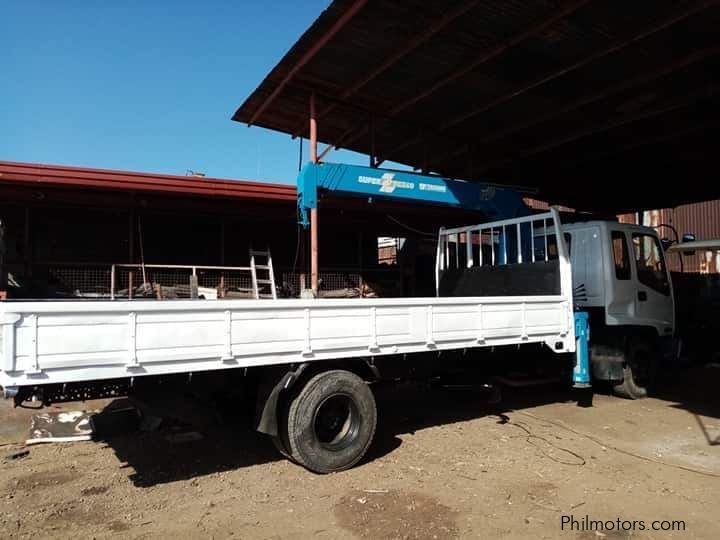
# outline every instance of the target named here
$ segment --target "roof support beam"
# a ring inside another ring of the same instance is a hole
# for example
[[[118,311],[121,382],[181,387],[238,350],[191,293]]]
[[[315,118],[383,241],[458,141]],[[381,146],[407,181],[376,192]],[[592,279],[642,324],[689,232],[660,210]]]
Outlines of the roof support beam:
[[[619,41],[584,58],[536,79],[530,83],[519,87],[509,93],[502,95],[488,103],[457,116],[444,123],[435,134],[441,133],[466,121],[545,84],[575,71],[593,62],[623,49],[672,26],[718,3],[718,0],[705,0],[671,17],[649,27],[628,39]],[[393,154],[413,146],[422,141],[422,137],[416,137],[400,145],[387,153],[387,157],[391,159]]]
[[[336,35],[362,8],[367,2],[367,0],[355,0],[351,6],[343,14],[332,26],[326,34],[320,39],[306,52],[302,56],[298,61],[275,88],[271,94],[263,101],[253,114],[247,125],[253,125],[266,109],[280,93],[301,68],[305,65]]]
[[[340,95],[341,100],[347,99],[390,68],[403,58],[427,41],[453,21],[466,13],[478,4],[480,0],[473,0],[462,3],[458,6],[444,15],[433,24],[429,26],[422,32],[417,35],[393,53],[382,63],[372,71],[352,84],[343,91]],[[333,103],[318,113],[318,118],[321,118],[333,111],[338,105],[338,103]],[[305,125],[302,126],[293,131],[293,138],[298,136],[303,132]]]
[[[682,99],[661,107],[607,122],[599,126],[595,126],[577,131],[551,140],[525,150],[515,156],[484,164],[481,171],[484,173],[493,168],[551,150],[583,138],[631,124],[687,107],[702,99],[712,97],[718,93],[720,85],[715,85],[693,93]]]
[[[323,149],[317,157],[318,161],[323,161],[326,155],[330,153],[333,149],[334,148],[332,144],[329,144]]]
[[[539,21],[523,31],[482,54],[473,61],[434,83],[431,87],[405,101],[394,106],[388,113],[392,116],[401,112],[432,95],[440,89],[457,80],[504,53],[509,49],[532,36],[546,29],[558,21],[567,17],[589,2],[591,0],[574,0],[548,17]]]
[[[476,145],[481,145],[498,140],[544,122],[557,118],[582,107],[619,93],[648,83],[652,81],[672,74],[696,63],[720,54],[720,46],[693,53],[671,63],[641,74],[636,77],[606,87],[600,91],[574,101],[559,109],[554,110],[546,114],[531,118],[526,121],[510,125],[505,129],[492,133],[478,140]],[[441,165],[467,151],[471,145],[466,145],[461,148],[440,157],[436,164]]]
[[[642,148],[650,146],[658,145],[701,132],[708,130],[708,125],[704,124],[694,125],[686,129],[662,134],[652,137],[643,139],[612,149],[608,151],[596,152],[590,155],[585,155],[579,160],[561,166],[559,170],[573,170],[588,163],[592,163],[605,158],[613,158],[618,155]]]
[[[433,94],[440,89],[468,74],[482,65],[498,57],[511,48],[532,36],[545,30],[550,26],[572,14],[591,0],[575,0],[551,15],[539,21],[488,51],[484,52],[473,61],[468,64],[464,65],[437,81],[429,88],[407,100],[396,105],[389,110],[387,116],[392,117]],[[362,134],[353,135],[355,128],[350,128],[332,145],[337,148],[350,144],[359,138]]]
[[[601,91],[572,102],[564,107],[541,116],[530,118],[528,122],[512,125],[507,128],[480,139],[478,143],[483,144],[504,138],[519,131],[546,121],[553,119],[584,106],[621,92],[639,86],[681,70],[693,64],[720,54],[720,47],[714,47],[709,49],[695,52],[676,61],[617,84],[610,85]]]
[[[618,42],[587,57],[553,72],[513,91],[485,105],[455,117],[442,126],[442,130],[455,126],[498,105],[525,93],[535,88],[581,68],[597,60],[619,51],[675,24],[704,9],[709,5],[718,2],[713,0],[700,4],[677,15],[650,27],[629,39]]]

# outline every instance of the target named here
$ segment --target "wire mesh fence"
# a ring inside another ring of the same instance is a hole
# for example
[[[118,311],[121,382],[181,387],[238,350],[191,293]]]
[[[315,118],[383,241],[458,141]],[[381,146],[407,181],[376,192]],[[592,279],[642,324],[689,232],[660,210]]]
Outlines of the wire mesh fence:
[[[46,273],[46,278],[47,287],[50,293],[57,296],[90,297],[110,297],[110,280],[111,270],[108,265],[48,265],[45,269],[37,268],[36,275]]]
[[[197,291],[197,297],[206,299],[223,298],[254,298],[250,267],[212,267],[171,265],[83,264],[59,264],[35,265],[35,279],[45,284],[35,297],[57,298],[62,297],[88,298],[125,299],[155,298],[160,299],[194,298],[193,286]],[[366,268],[361,270],[356,268],[330,269],[319,273],[320,290],[325,292],[355,289],[362,291],[368,283],[375,284],[380,281],[396,282],[400,272],[395,268],[384,265],[380,268]],[[287,298],[300,297],[301,288],[301,272],[275,268],[278,296]],[[310,287],[310,274],[306,273],[306,286]]]
[[[318,282],[321,290],[335,290],[355,288],[359,289],[362,285],[362,276],[360,272],[356,271],[328,271],[318,273]],[[291,295],[298,295],[302,289],[301,280],[301,273],[297,272],[282,272],[282,287]],[[310,286],[310,275],[306,273],[306,287]]]
[[[187,298],[204,298],[208,299],[225,298],[255,298],[250,267],[214,267],[167,265],[112,265],[110,281],[111,298],[125,298],[154,297],[160,299]]]

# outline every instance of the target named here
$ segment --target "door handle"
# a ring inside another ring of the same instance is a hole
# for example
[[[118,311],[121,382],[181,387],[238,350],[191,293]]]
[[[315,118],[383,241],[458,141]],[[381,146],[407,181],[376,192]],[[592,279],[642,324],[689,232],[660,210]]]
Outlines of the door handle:
[[[641,301],[647,301],[647,292],[645,291],[638,291],[638,300]]]

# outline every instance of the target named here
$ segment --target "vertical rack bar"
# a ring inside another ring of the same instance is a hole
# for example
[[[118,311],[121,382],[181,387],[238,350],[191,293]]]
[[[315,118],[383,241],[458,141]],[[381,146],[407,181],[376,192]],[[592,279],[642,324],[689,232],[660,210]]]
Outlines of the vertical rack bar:
[[[547,263],[548,259],[548,252],[547,223],[547,218],[543,218],[544,243],[545,260]]]
[[[471,230],[469,228],[466,232],[466,267],[471,268],[474,262],[473,257],[472,234]]]
[[[445,267],[446,271],[449,267],[450,263],[450,255],[449,250],[450,240],[450,236],[446,235],[444,242],[445,252],[444,263],[445,261]]]
[[[482,229],[481,227],[478,231],[479,253],[479,266],[483,266],[483,240]]]
[[[535,247],[534,226],[534,220],[530,220],[530,227],[531,249],[531,259],[534,264],[535,261]]]
[[[460,237],[460,233],[457,233],[453,236],[455,236],[454,242],[455,246],[455,261],[456,265],[455,267],[459,269],[459,255]]]
[[[440,277],[441,273],[444,269],[444,253],[443,249],[444,235],[443,229],[441,228],[438,235],[438,242],[436,250],[435,280],[436,296],[440,297],[439,296],[439,291]]]
[[[503,253],[503,264],[508,265],[507,241],[506,227],[504,224],[502,227]]]
[[[517,241],[517,263],[519,264],[523,262],[522,259],[522,249],[521,232],[521,228],[520,223],[516,223]]]
[[[494,230],[491,226],[490,230],[490,234],[491,256],[491,266],[495,266],[495,243],[494,234]]]

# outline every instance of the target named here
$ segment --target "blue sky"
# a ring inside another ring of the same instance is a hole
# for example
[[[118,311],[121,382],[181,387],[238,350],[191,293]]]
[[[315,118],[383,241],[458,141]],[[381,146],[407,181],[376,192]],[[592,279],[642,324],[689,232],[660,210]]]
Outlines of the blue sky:
[[[285,135],[231,121],[231,115],[331,0],[227,1],[146,0],[124,1],[84,0],[0,0],[0,160],[37,162],[182,174],[188,169],[203,172],[209,176],[294,182],[298,156],[298,142]],[[330,160],[366,163],[366,158],[346,152],[333,153]]]

